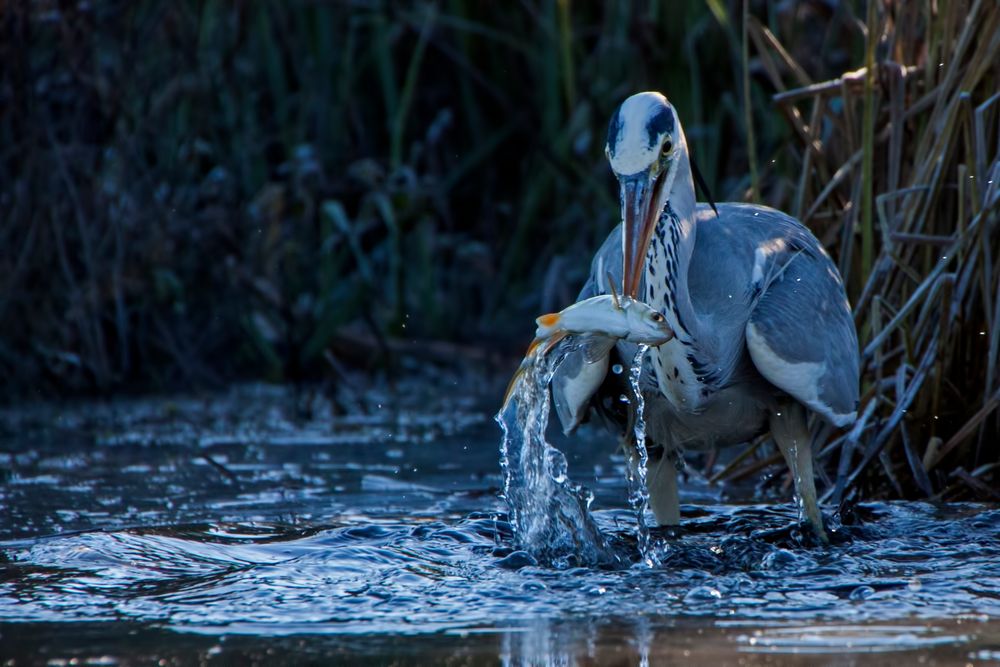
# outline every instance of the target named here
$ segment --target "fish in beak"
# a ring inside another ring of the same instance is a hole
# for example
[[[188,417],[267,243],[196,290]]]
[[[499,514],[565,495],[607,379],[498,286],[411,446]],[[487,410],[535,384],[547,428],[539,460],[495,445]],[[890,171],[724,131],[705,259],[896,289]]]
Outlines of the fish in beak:
[[[529,347],[522,362],[509,383],[504,397],[503,408],[505,410],[515,392],[519,379],[541,358],[545,357],[561,342],[571,335],[588,336],[586,361],[591,364],[600,360],[606,375],[607,355],[612,345],[619,340],[654,346],[660,345],[674,338],[674,333],[662,314],[643,302],[615,294],[595,296],[573,304],[560,312],[543,315],[536,319],[536,335]],[[596,380],[598,373],[592,373],[586,380],[591,395],[601,383]]]

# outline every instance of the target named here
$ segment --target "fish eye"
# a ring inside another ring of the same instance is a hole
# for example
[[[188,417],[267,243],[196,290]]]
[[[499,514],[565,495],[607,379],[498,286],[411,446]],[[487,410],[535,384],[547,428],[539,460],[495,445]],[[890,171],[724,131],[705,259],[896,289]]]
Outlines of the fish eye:
[[[652,319],[654,322],[661,323],[665,321],[665,320],[664,316],[660,313],[655,311],[652,315]]]
[[[666,157],[671,152],[673,147],[671,139],[668,137],[664,142],[661,147],[661,154]]]

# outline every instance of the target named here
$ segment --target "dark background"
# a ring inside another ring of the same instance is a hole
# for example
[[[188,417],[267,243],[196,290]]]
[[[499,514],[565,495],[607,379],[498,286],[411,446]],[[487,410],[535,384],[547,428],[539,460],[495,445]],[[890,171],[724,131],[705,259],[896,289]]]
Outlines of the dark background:
[[[740,52],[730,7],[699,2],[629,3],[127,2],[7,4],[4,16],[0,203],[3,213],[0,370],[7,395],[127,388],[164,389],[249,376],[285,380],[327,372],[321,357],[347,331],[361,337],[448,340],[478,346],[520,347],[539,311],[569,304],[586,275],[590,256],[617,221],[616,187],[603,154],[607,120],[620,100],[639,89],[660,89],[678,106],[696,158],[719,200],[742,199],[749,183],[739,87]],[[863,41],[847,3],[760,4],[762,20],[790,28],[788,46],[816,80],[828,79],[862,56]],[[764,164],[765,200],[782,206],[796,167],[786,123],[771,109],[767,84],[753,85],[759,152]]]
[[[824,0],[764,3],[717,0],[674,2],[320,2],[211,2],[133,0],[118,2],[0,2],[0,394],[5,400],[213,388],[241,379],[336,382],[347,373],[388,378],[422,364],[485,367],[503,376],[512,370],[537,314],[571,303],[589,268],[589,257],[617,221],[616,187],[603,154],[606,122],[620,100],[641,89],[660,89],[677,106],[696,160],[718,200],[757,200],[800,216],[831,251],[846,278],[865,347],[902,311],[908,313],[865,357],[863,398],[874,406],[847,459],[873,461],[891,451],[905,478],[884,483],[899,493],[945,489],[956,478],[923,479],[914,461],[943,446],[974,479],[992,480],[976,467],[996,463],[998,310],[996,202],[984,182],[996,163],[996,107],[979,110],[997,89],[997,7],[993,2],[875,3]],[[864,66],[869,42],[877,74],[841,76]],[[960,256],[935,274],[939,257],[956,243]],[[773,98],[789,88],[804,91],[782,101]]]

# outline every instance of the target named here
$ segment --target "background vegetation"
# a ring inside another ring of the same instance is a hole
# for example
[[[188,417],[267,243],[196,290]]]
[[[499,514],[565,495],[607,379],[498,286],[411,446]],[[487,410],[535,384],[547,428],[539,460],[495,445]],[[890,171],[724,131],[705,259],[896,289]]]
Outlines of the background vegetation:
[[[413,361],[495,363],[507,373],[536,313],[571,302],[588,268],[590,255],[617,220],[616,191],[602,152],[607,118],[624,97],[642,88],[663,90],[678,107],[697,161],[719,200],[758,200],[800,216],[830,249],[847,280],[864,348],[863,419],[820,454],[833,498],[856,492],[996,499],[1000,331],[1000,240],[997,225],[1000,11],[994,1],[904,2],[814,0],[775,3],[727,1],[573,3],[568,0],[392,2],[207,2],[179,1],[31,2],[0,2],[0,380],[5,397],[213,386],[246,376],[289,382],[341,375],[345,367],[398,369]],[[778,461],[766,444],[760,442],[719,476],[738,480]]]

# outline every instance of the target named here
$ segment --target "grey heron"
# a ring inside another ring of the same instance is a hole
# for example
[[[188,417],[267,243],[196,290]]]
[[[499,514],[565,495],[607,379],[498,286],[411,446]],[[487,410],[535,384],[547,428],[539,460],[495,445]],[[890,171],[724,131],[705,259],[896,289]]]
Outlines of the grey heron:
[[[769,430],[792,473],[802,512],[822,541],[827,540],[816,496],[808,415],[812,413],[840,428],[856,420],[859,395],[859,357],[857,335],[841,275],[818,240],[804,225],[789,215],[765,206],[734,203],[697,204],[686,138],[675,109],[661,93],[641,92],[626,99],[614,113],[608,129],[606,155],[619,184],[622,220],[593,258],[590,275],[578,298],[608,293],[615,281],[626,295],[641,298],[664,315],[676,338],[648,352],[645,363],[650,378],[643,392],[646,403],[647,439],[652,449],[648,478],[651,509],[660,525],[676,525],[680,521],[676,463],[683,449],[707,449],[747,442]],[[568,359],[552,384],[554,403],[566,432],[575,428],[588,406],[598,407],[601,396],[589,361]],[[630,359],[636,347],[620,341],[617,346],[621,359]],[[609,373],[601,382],[614,381]]]

